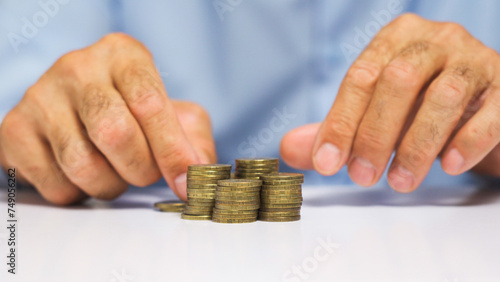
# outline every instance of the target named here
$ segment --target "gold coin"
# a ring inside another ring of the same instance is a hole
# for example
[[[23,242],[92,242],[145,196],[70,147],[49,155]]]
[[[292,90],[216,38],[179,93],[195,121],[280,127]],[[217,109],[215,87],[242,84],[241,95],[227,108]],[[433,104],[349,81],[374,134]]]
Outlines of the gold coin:
[[[168,201],[156,202],[154,205],[155,208],[163,212],[182,212],[184,209],[186,205],[184,202],[179,201],[175,201],[167,200]]]
[[[210,173],[192,172],[188,172],[186,177],[195,178],[207,176],[210,177],[217,177],[225,179],[227,179],[230,177],[230,173],[227,173],[229,172],[223,174],[219,173]]]
[[[302,205],[302,203],[297,203],[283,204],[279,204],[262,202],[260,208],[263,209],[271,209],[286,208],[284,209],[293,208],[300,208]]]
[[[236,176],[236,179],[253,180],[260,180],[260,177],[258,176],[253,177],[247,176]]]
[[[193,220],[211,220],[212,218],[212,216],[210,215],[190,215],[183,213],[182,212],[181,217],[182,219]]]
[[[271,164],[278,163],[279,163],[279,159],[277,158],[238,158],[240,159],[236,159],[235,162],[237,164],[266,164],[273,163]]]
[[[258,198],[251,200],[246,201],[248,200],[216,200],[216,204],[229,205],[257,205],[260,203],[260,199]]]
[[[263,186],[262,184],[262,189],[270,189],[274,190],[283,189],[297,189],[302,190],[302,185],[298,184],[286,185],[270,185],[264,184]]]
[[[301,180],[265,180],[267,181],[263,181],[263,185],[269,186],[273,186],[294,185],[299,185],[303,184],[303,181]]]
[[[259,211],[268,212],[300,212],[301,208],[300,207],[296,208],[262,208],[262,206],[259,210]]]
[[[259,193],[229,193],[217,192],[216,194],[215,192],[215,197],[226,197],[231,198],[235,197],[240,198],[258,198],[260,197]]]
[[[238,194],[259,194],[260,190],[260,187],[227,187],[219,186],[215,192],[216,194],[220,193],[221,195]]]
[[[232,223],[230,224],[239,223],[248,223],[255,222],[258,220],[251,218],[253,219],[224,219],[218,218],[214,220],[213,221],[213,222],[220,223]]]
[[[190,189],[207,189],[214,190],[218,187],[217,186],[216,184],[187,184],[187,188]]]
[[[255,210],[259,209],[260,205],[259,204],[253,205],[242,205],[236,206],[232,204],[222,204],[216,203],[215,206],[215,208],[222,210]]]
[[[210,211],[206,211],[190,210],[184,210],[184,214],[189,215],[212,215],[212,212]]]
[[[258,180],[253,180],[235,179],[229,179],[225,180],[220,180],[217,182],[218,186],[222,186],[239,187],[254,187],[259,186],[259,188],[262,184],[262,181]]]
[[[255,210],[221,210],[217,208],[214,208],[213,210],[213,214],[231,215],[236,214],[242,214],[257,215],[259,211]]]
[[[302,200],[298,199],[293,199],[289,200],[285,199],[281,200],[274,200],[276,199],[271,200],[265,199],[261,199],[261,203],[266,204],[302,204]]]
[[[218,180],[229,179],[230,175],[229,174],[227,175],[187,175],[187,180],[198,180],[196,181],[205,180]]]
[[[258,167],[239,167],[234,171],[237,173],[244,173],[248,172],[253,173],[263,173],[267,172],[268,174],[277,172],[277,168]]]
[[[280,200],[285,199],[290,200],[294,199],[295,200],[303,200],[302,196],[297,194],[285,194],[271,195],[261,194],[261,196],[263,199],[274,200]]]
[[[256,196],[215,196],[215,200],[218,201],[256,201],[260,199],[260,196],[258,195]]]
[[[190,204],[186,205],[185,210],[200,210],[198,211],[207,210],[212,210],[215,203],[214,204],[210,206],[210,205],[203,206],[195,205]]]
[[[210,186],[217,185],[217,181],[220,181],[217,179],[207,180],[203,180],[187,179],[187,185],[193,186],[194,185],[208,185]]]
[[[208,193],[215,193],[216,191],[217,190],[212,188],[208,189],[196,188],[195,189],[191,188],[187,188],[187,193],[203,193],[201,194]]]
[[[222,218],[231,219],[229,218],[236,219],[257,219],[258,215],[248,214],[233,214],[229,215],[221,214],[215,214],[215,212],[212,216],[212,219],[217,218]]]
[[[267,217],[259,217],[259,220],[263,221],[274,222],[282,222],[297,221],[301,219],[300,214],[299,216],[295,216],[279,217],[275,216]]]
[[[303,191],[299,190],[262,190],[260,194],[263,195],[301,195]]]
[[[188,167],[188,170],[230,170],[232,169],[232,166],[229,164],[197,164],[193,165],[189,165]]]
[[[203,199],[189,199],[188,202],[189,205],[192,206],[201,206],[199,207],[214,206],[215,204],[215,199],[209,199],[211,200]]]
[[[275,216],[273,217],[279,216],[277,217],[282,216],[284,217],[289,216],[295,216],[300,215],[300,211],[295,211],[277,212],[271,212],[259,211],[259,216],[262,217],[270,217]]]
[[[304,175],[301,173],[290,173],[281,172],[277,173],[274,173],[265,175],[261,178],[264,180],[302,180],[304,179]]]

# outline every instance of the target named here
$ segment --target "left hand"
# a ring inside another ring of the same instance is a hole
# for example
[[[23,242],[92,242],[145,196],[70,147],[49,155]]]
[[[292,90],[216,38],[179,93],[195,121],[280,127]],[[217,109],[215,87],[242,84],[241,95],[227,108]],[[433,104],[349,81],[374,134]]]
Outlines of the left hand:
[[[398,192],[410,192],[416,189],[424,179],[436,158],[442,155],[442,167],[448,174],[457,175],[472,169],[489,175],[500,176],[500,73],[500,57],[497,52],[481,43],[458,24],[428,21],[410,13],[400,17],[382,29],[351,67],[343,81],[335,102],[323,123],[303,126],[288,133],[283,139],[281,149],[284,160],[292,166],[302,169],[314,169],[324,175],[334,175],[346,164],[352,180],[363,186],[372,186],[380,179],[394,150],[396,154],[390,167],[388,177],[389,184]]]

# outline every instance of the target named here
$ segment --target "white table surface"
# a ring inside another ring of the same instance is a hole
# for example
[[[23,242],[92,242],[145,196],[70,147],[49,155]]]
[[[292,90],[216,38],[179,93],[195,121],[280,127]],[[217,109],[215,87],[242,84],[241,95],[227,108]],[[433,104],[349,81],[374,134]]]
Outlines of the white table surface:
[[[154,202],[174,197],[169,190],[156,188],[132,189],[114,202],[89,201],[85,206],[66,208],[55,207],[47,204],[33,191],[19,189],[17,199],[18,233],[17,275],[8,274],[6,265],[7,243],[7,231],[5,227],[0,229],[0,281],[239,281],[448,281],[452,282],[473,281],[500,281],[500,189],[493,187],[421,187],[417,192],[407,195],[398,194],[387,188],[333,187],[304,187],[304,202],[301,221],[282,223],[257,222],[249,224],[227,225],[204,221],[189,221],[180,219],[180,214],[156,212],[151,208]],[[0,189],[0,216],[3,220],[2,226],[6,226],[7,206],[5,189]]]

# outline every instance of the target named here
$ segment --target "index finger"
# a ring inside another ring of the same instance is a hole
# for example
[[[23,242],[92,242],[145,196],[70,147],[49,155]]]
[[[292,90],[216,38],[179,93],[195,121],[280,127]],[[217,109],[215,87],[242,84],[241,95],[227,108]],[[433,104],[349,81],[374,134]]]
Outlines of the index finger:
[[[179,122],[173,103],[169,100],[160,76],[148,51],[141,45],[138,50],[119,55],[114,60],[111,74],[116,87],[123,97],[132,113],[140,125],[148,141],[159,168],[169,185],[180,198],[186,199],[186,173],[188,165],[200,162],[194,149],[188,140]]]

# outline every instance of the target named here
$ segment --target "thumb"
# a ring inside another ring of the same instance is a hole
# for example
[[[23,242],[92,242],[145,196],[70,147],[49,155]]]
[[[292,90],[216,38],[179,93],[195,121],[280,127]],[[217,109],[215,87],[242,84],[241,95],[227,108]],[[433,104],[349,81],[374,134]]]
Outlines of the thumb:
[[[297,169],[308,170],[314,169],[312,156],[312,152],[316,136],[320,127],[321,123],[314,123],[299,127],[289,132],[283,137],[280,150],[282,159],[289,165]]]

